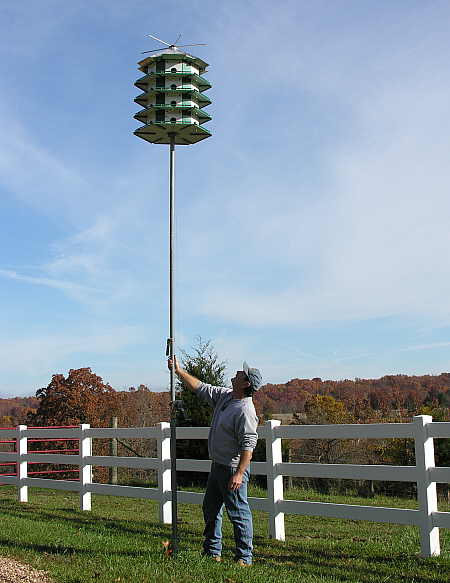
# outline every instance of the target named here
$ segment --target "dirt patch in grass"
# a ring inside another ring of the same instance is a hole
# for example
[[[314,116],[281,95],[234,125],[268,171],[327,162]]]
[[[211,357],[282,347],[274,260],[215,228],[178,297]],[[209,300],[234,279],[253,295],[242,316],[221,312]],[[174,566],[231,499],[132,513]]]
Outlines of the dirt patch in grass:
[[[45,571],[37,570],[28,565],[19,562],[13,559],[2,557],[0,557],[0,583],[52,583],[52,580],[50,579]]]

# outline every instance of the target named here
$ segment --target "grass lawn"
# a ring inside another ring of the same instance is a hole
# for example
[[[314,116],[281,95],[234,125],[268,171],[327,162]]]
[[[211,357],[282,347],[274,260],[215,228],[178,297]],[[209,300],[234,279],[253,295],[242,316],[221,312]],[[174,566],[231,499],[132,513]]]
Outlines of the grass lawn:
[[[201,507],[192,505],[179,505],[181,549],[176,559],[166,558],[162,552],[162,542],[170,537],[170,526],[158,524],[158,508],[156,502],[94,495],[92,512],[82,512],[78,508],[78,494],[30,488],[28,505],[17,503],[15,488],[3,485],[0,489],[0,555],[13,557],[49,572],[56,582],[72,583],[211,582],[235,583],[270,582],[341,582],[450,583],[450,530],[441,529],[442,557],[424,559],[419,557],[419,534],[416,527],[286,515],[286,543],[267,539],[267,514],[254,511],[255,545],[254,567],[237,568],[232,561],[233,538],[229,521],[224,519],[224,563],[216,564],[201,556],[202,528]],[[414,501],[380,497],[370,500],[354,497],[320,496],[312,492],[290,491],[289,498],[396,507],[415,507]],[[250,495],[265,496],[261,490],[253,488]],[[440,510],[450,510],[442,505]]]

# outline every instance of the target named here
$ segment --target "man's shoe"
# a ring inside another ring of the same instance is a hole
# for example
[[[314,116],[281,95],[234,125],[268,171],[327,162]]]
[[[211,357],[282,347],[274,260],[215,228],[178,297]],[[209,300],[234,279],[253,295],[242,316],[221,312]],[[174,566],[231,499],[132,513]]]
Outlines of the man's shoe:
[[[238,559],[236,562],[237,565],[243,567],[251,567],[252,565],[251,563],[247,563],[242,559]]]
[[[222,557],[218,555],[213,555],[203,554],[203,556],[208,558],[211,559],[211,560],[219,563],[220,562],[222,562]]]

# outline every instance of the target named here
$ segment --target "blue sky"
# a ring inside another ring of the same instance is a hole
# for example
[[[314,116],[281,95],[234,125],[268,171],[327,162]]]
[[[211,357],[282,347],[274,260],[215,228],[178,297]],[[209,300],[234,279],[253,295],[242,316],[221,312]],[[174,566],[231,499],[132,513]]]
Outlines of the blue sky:
[[[141,0],[29,1],[1,4],[0,147],[0,396],[31,395],[57,373],[88,366],[117,389],[144,383],[159,391],[168,385],[164,354],[167,331],[167,147],[151,145],[133,136],[137,71],[141,51],[159,47],[146,34],[174,40],[181,31],[183,41],[208,43],[191,51],[210,63],[212,138],[191,147],[177,148],[177,341],[188,350],[197,335],[211,339],[232,373],[245,360],[261,369],[267,382],[284,382],[292,378],[371,378],[389,374],[431,374],[450,370],[449,167],[450,132],[448,63],[450,7],[448,2],[287,1],[279,3],[255,1],[149,3]]]

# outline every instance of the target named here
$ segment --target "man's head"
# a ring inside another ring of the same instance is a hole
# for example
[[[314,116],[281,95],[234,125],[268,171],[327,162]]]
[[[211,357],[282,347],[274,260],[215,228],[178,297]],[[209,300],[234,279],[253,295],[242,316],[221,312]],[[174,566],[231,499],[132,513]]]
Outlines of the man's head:
[[[243,365],[243,369],[250,384],[249,388],[252,394],[260,388],[262,384],[262,376],[259,369],[254,368],[250,368],[248,364],[244,361]]]
[[[237,393],[245,394],[248,390],[250,386],[250,383],[247,376],[243,370],[238,370],[235,375],[231,380],[233,390]]]
[[[258,369],[250,368],[245,361],[243,364],[243,370],[237,371],[235,377],[231,380],[233,389],[236,394],[242,393],[246,397],[251,397],[255,391],[259,389],[262,384],[262,377],[260,372]]]

